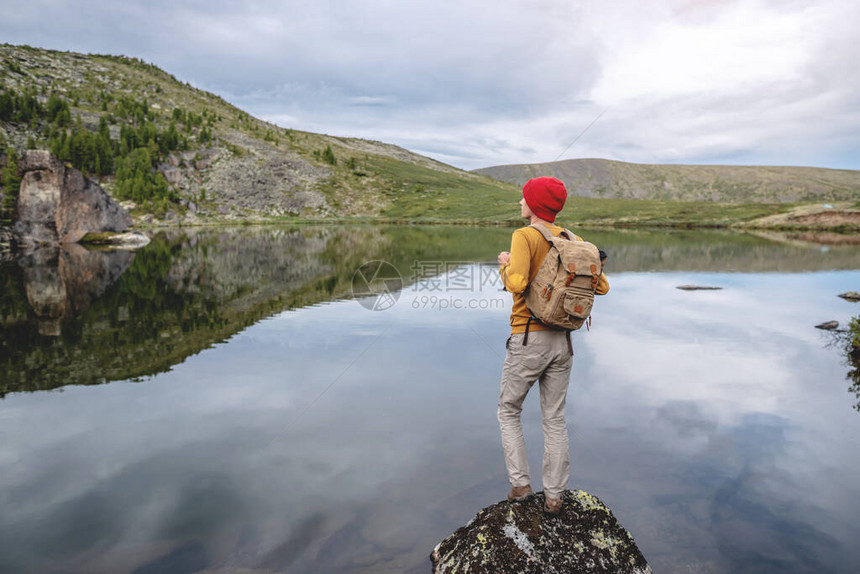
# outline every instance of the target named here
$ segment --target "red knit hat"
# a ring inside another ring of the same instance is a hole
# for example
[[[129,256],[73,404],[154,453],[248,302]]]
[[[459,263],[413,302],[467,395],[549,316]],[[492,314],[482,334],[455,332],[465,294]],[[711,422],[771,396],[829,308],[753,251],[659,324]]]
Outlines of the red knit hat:
[[[530,210],[537,216],[545,221],[554,222],[557,213],[561,211],[567,198],[567,191],[562,181],[552,177],[538,177],[528,181],[523,188],[523,196]]]

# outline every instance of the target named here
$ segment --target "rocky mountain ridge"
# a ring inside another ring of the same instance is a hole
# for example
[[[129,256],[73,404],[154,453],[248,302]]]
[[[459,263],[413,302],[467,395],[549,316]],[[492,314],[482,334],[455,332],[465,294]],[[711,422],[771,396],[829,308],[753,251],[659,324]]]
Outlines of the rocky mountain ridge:
[[[510,187],[383,142],[331,136],[282,128],[253,117],[215,95],[189,86],[153,65],[134,58],[60,52],[24,46],[0,45],[0,169],[9,164],[27,148],[48,149],[72,164],[98,144],[108,150],[99,163],[76,165],[119,199],[124,187],[119,185],[120,167],[139,148],[146,148],[152,166],[168,184],[152,201],[138,199],[130,206],[137,221],[184,219],[189,221],[374,216],[384,214],[402,191],[418,187],[418,180],[434,181],[441,178],[463,187],[478,185],[494,191],[510,191]],[[107,161],[114,161],[115,172],[104,168]],[[431,184],[420,186],[424,192],[435,192]],[[69,150],[68,140],[79,135]]]
[[[661,165],[637,164],[601,159],[573,159],[548,163],[501,165],[478,169],[473,172],[521,186],[530,178],[544,175],[556,177],[564,181],[573,195],[594,198],[640,199],[722,202],[761,202],[860,201],[860,171],[788,166]]]

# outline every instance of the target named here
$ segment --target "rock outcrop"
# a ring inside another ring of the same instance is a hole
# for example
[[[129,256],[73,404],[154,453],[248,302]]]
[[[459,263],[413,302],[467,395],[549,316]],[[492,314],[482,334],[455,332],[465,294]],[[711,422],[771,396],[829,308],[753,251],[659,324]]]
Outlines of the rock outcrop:
[[[543,512],[544,498],[541,492],[521,502],[499,502],[480,511],[473,520],[440,543],[430,555],[434,574],[444,574],[457,572],[482,573],[521,573],[548,574],[561,573],[650,574],[651,570],[632,537],[617,521],[609,509],[594,496],[580,490],[564,492],[562,510],[556,515],[548,515]]]
[[[681,285],[676,287],[677,289],[682,290],[688,291],[705,290],[721,290],[723,287],[715,286],[705,286],[685,284],[686,285]]]
[[[23,175],[17,203],[17,217],[13,228],[19,247],[27,248],[64,243],[76,243],[88,233],[97,232],[122,232],[132,224],[131,216],[94,182],[86,178],[78,171],[67,167],[47,151],[32,150],[25,153],[19,163],[19,170]]]

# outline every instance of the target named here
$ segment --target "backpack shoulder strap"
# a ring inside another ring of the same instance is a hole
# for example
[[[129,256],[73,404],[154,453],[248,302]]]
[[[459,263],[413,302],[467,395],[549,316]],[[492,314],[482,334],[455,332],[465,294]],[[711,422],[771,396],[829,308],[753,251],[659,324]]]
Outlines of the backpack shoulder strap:
[[[573,233],[573,232],[566,228],[562,228],[563,230],[571,241],[582,241],[582,238],[581,238]]]
[[[540,232],[546,240],[548,242],[552,245],[552,239],[556,237],[544,226],[540,224],[536,223],[529,226],[529,227],[533,228]],[[563,230],[570,234],[571,238],[576,236],[571,233],[565,229]]]

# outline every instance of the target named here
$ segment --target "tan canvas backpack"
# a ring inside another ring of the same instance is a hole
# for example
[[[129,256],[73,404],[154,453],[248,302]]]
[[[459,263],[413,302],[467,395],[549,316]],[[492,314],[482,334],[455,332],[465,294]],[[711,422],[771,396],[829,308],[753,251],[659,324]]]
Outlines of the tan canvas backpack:
[[[528,329],[533,317],[548,326],[569,331],[580,329],[589,318],[594,302],[595,293],[603,267],[598,248],[593,244],[582,240],[566,229],[556,238],[545,226],[533,223],[530,227],[537,229],[550,244],[550,248],[541,265],[533,281],[529,283],[525,293],[525,303],[531,313],[523,344],[527,343]]]

